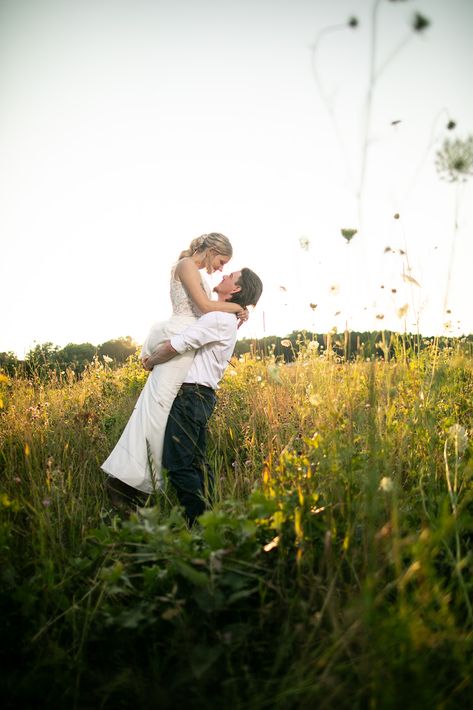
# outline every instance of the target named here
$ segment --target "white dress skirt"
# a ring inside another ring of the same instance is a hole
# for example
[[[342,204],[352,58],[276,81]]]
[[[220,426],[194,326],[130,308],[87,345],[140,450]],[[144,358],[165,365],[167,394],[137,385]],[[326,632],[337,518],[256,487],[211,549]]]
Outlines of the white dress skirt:
[[[161,488],[163,482],[161,467],[164,435],[168,417],[172,404],[194,358],[194,351],[189,351],[153,368],[149,375],[128,422],[119,440],[109,456],[101,467],[104,472],[145,493],[150,493]],[[171,273],[171,301],[173,308],[173,314],[170,319],[153,325],[142,349],[142,357],[149,356],[160,343],[181,332],[198,318],[200,314],[186,292],[180,281],[174,278],[174,267]],[[211,295],[209,286],[202,280],[202,285],[210,299]]]

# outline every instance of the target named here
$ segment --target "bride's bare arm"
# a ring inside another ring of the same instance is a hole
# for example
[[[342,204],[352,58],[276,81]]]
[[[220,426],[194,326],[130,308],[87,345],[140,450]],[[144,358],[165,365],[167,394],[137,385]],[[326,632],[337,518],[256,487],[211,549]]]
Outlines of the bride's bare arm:
[[[203,314],[213,311],[220,311],[238,314],[248,313],[238,304],[226,301],[215,301],[208,298],[202,287],[201,278],[198,269],[192,259],[188,258],[183,258],[178,264],[175,270],[175,276],[178,276],[192,301]]]

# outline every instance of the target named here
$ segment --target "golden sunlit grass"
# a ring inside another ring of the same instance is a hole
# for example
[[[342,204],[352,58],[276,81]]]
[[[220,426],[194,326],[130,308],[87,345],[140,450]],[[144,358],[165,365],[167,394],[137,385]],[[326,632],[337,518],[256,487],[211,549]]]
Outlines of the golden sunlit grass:
[[[277,707],[394,706],[415,700],[418,706],[438,706],[451,697],[463,705],[471,695],[472,617],[471,534],[473,361],[454,347],[439,350],[435,342],[416,354],[399,343],[385,343],[386,360],[356,358],[348,364],[331,349],[329,337],[325,351],[313,342],[302,343],[291,364],[247,355],[228,368],[211,425],[209,454],[217,479],[217,502],[191,533],[169,496],[129,518],[112,511],[99,468],[126,422],[145,377],[135,360],[116,372],[96,362],[79,380],[70,372],[47,380],[0,377],[2,597],[3,613],[9,620],[3,639],[11,654],[24,656],[29,673],[6,663],[5,694],[28,703],[40,691],[49,704],[82,707],[85,700],[104,707],[132,701],[166,707],[186,697],[196,707],[224,702],[233,707],[266,708],[269,696]]]

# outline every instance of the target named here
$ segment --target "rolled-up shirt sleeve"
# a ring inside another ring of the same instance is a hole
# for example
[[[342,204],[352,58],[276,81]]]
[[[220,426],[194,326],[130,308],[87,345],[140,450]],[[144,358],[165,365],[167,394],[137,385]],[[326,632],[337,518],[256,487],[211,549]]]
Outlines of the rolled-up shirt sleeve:
[[[227,314],[215,311],[206,314],[199,318],[196,323],[188,327],[180,334],[173,336],[170,340],[171,346],[180,354],[192,350],[196,350],[207,344],[214,342],[218,342],[227,337],[232,331],[233,325]]]

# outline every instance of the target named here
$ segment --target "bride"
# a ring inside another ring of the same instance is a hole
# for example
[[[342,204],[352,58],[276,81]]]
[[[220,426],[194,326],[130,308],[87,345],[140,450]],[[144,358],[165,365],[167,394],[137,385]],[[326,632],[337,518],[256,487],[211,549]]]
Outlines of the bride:
[[[139,397],[129,420],[116,446],[101,467],[105,473],[144,493],[150,493],[162,486],[161,463],[164,435],[169,411],[193,359],[195,351],[189,351],[169,361],[153,368]],[[143,360],[153,352],[161,342],[181,332],[201,315],[211,311],[223,311],[235,313],[242,322],[248,318],[248,312],[235,303],[211,300],[210,287],[200,274],[200,270],[205,268],[208,274],[221,270],[230,259],[233,252],[231,244],[227,237],[218,233],[209,233],[193,240],[187,250],[183,251],[171,271],[170,292],[172,307],[171,319],[153,325],[145,341],[141,355]]]

